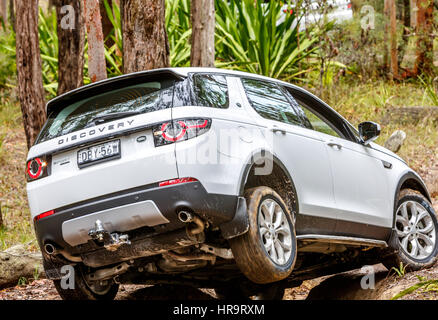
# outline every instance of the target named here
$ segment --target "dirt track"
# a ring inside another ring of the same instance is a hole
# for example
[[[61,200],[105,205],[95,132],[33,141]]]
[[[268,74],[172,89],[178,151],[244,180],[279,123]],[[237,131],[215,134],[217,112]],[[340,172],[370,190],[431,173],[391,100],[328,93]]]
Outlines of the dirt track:
[[[375,289],[364,290],[360,288],[361,279],[364,274],[357,270],[352,271],[332,276],[305,281],[300,287],[286,290],[283,300],[317,300],[322,299],[345,300],[388,300],[401,291],[418,283],[420,277],[427,279],[438,279],[438,265],[430,269],[418,272],[408,273],[401,278],[396,276],[393,272],[389,272],[380,264],[373,267],[376,271],[375,280]],[[197,289],[179,286],[148,286],[122,285],[115,300],[211,300],[216,299],[213,289]],[[0,291],[0,300],[61,300],[50,280],[42,279],[23,286],[18,286]],[[432,287],[427,290],[420,289],[402,298],[407,300],[432,299],[438,299],[438,288]]]

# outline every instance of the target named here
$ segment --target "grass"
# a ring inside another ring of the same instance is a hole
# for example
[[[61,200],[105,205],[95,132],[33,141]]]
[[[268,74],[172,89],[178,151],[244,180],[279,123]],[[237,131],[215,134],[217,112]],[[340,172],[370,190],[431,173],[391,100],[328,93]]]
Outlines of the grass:
[[[321,98],[334,108],[356,127],[360,122],[370,120],[381,124],[388,110],[399,107],[412,106],[430,106],[434,105],[433,101],[425,94],[425,90],[420,83],[414,82],[398,83],[385,81],[381,80],[377,81],[370,81],[364,83],[344,80],[322,93]],[[381,134],[379,138],[376,142],[382,145],[396,129],[406,131],[407,137],[401,149],[398,153],[410,166],[421,174],[425,174],[429,168],[438,167],[438,132],[437,128],[429,118],[424,121],[417,124],[403,124],[393,123],[383,124]],[[312,88],[308,88],[312,91],[317,91]]]
[[[4,225],[0,229],[0,250],[3,250],[17,243],[27,243],[31,241],[35,238],[30,219],[30,215],[27,202],[25,188],[24,165],[27,151],[26,146],[26,142],[22,124],[20,107],[11,91],[0,91],[0,164],[1,168],[0,175],[0,202]]]
[[[25,189],[24,165],[27,152],[25,138],[22,125],[20,108],[14,93],[9,89],[4,89],[0,94],[0,199],[3,218],[5,225],[0,230],[0,250],[3,250],[17,243],[27,243],[35,238],[31,223]],[[345,79],[335,86],[325,90],[321,97],[356,126],[362,121],[367,120],[381,122],[387,110],[401,106],[411,106],[432,105],[431,101],[424,97],[424,90],[419,83],[398,83],[379,81],[360,83]],[[423,174],[428,167],[438,166],[438,129],[430,122],[425,122],[419,125],[401,125],[394,123],[382,126],[382,134],[377,142],[383,144],[392,132],[398,129],[404,130],[407,134],[407,139],[399,153],[413,168]],[[32,245],[36,250],[36,245],[33,241]],[[311,92],[315,90],[310,87]]]
[[[434,292],[438,291],[438,280],[434,279],[430,280],[423,277],[417,276],[418,282],[412,286],[400,292],[390,299],[392,300],[396,300],[404,297],[405,296],[415,292],[416,291],[422,289],[420,293]]]

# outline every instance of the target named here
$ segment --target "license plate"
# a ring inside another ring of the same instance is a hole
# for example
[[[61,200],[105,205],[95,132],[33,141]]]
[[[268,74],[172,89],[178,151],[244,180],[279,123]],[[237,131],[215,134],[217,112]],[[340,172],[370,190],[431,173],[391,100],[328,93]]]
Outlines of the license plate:
[[[120,146],[120,140],[115,140],[79,150],[77,156],[78,164],[79,168],[82,168],[91,165],[110,160],[117,159],[121,157]]]

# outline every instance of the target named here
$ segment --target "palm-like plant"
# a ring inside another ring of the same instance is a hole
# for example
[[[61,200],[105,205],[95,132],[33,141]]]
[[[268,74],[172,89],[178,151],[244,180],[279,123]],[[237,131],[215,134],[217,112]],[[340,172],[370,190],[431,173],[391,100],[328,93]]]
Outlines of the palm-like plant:
[[[170,66],[177,67],[189,66],[190,62],[190,52],[191,48],[190,39],[192,31],[190,17],[190,0],[166,0],[166,12],[165,23],[168,36],[170,51]]]
[[[282,13],[282,6],[279,1],[271,0],[268,4],[261,0],[232,0],[228,1],[216,0],[216,49],[218,58],[233,68],[277,78],[292,78],[302,72],[298,69],[298,62],[315,50],[312,46],[317,40],[310,31],[311,38],[305,36],[304,32],[299,32],[298,26],[301,18],[293,8],[289,9],[286,13]]]
[[[52,11],[45,15],[43,11],[40,7],[39,16],[39,23],[38,25],[40,48],[42,63],[42,70],[44,89],[52,96],[56,96],[58,84],[58,45],[57,24],[57,20],[55,11]]]

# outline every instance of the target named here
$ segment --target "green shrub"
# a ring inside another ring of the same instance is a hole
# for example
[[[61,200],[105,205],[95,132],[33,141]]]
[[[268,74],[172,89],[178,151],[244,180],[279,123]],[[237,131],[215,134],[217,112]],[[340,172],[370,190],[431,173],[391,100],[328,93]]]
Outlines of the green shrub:
[[[293,78],[301,72],[297,64],[316,49],[315,43],[317,39],[309,29],[306,33],[298,31],[298,24],[302,17],[293,9],[282,16],[282,4],[278,1],[271,0],[268,4],[261,0],[232,0],[228,1],[216,0],[216,48],[217,56],[224,64],[236,69],[278,78]]]

